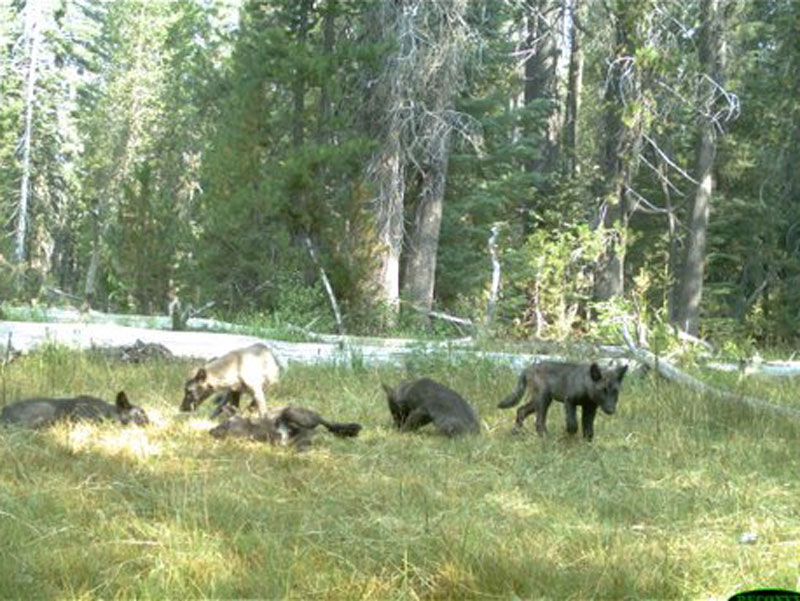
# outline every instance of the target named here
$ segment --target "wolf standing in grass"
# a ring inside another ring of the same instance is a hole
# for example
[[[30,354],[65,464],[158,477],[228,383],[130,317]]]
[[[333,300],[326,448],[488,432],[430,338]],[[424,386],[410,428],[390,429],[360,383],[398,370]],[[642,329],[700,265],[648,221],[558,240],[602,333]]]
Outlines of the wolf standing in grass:
[[[267,411],[265,390],[278,382],[280,370],[272,351],[263,343],[257,343],[247,347],[232,351],[209,362],[198,370],[185,384],[185,395],[180,408],[184,411],[192,411],[206,399],[218,391],[231,391],[234,401],[237,405],[241,392],[246,392],[254,399],[261,417],[265,416]]]
[[[583,437],[588,440],[593,439],[593,424],[598,406],[609,416],[615,412],[622,380],[627,370],[627,365],[613,369],[603,370],[595,363],[589,364],[560,363],[547,361],[533,364],[524,369],[519,377],[517,386],[514,392],[497,405],[501,408],[508,408],[518,404],[527,389],[529,396],[529,402],[518,409],[515,422],[514,431],[520,430],[526,417],[532,413],[536,412],[536,430],[541,435],[547,434],[546,423],[547,412],[552,401],[556,400],[565,403],[567,432],[573,436],[577,431],[577,406],[582,407],[582,427]]]

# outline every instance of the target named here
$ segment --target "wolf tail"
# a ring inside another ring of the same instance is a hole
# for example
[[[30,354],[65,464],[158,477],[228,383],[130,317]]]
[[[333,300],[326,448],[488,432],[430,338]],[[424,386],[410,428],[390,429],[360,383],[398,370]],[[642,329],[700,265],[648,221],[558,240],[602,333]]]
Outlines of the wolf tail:
[[[357,437],[362,428],[361,424],[353,422],[354,423],[337,423],[323,422],[323,425],[333,434],[340,437]]]
[[[497,405],[500,408],[509,408],[514,406],[519,403],[525,391],[527,383],[527,378],[524,370],[519,377],[516,388],[514,391]]]

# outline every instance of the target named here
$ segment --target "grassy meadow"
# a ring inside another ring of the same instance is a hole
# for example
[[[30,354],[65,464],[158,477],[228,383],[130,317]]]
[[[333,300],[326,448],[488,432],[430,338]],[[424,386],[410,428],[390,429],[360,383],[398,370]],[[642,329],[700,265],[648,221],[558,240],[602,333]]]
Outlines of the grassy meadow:
[[[513,389],[517,376],[509,368],[479,360],[454,364],[444,359],[411,359],[406,369],[370,369],[358,364],[335,367],[289,367],[269,404],[295,403],[314,408],[333,421],[359,421],[365,426],[359,439],[338,439],[321,431],[311,450],[301,453],[251,442],[211,439],[207,405],[191,416],[178,412],[183,382],[193,368],[191,363],[118,364],[90,354],[50,348],[0,368],[0,405],[24,396],[94,394],[111,401],[119,388],[147,410],[153,423],[147,428],[84,425],[60,426],[44,431],[0,430],[0,598],[143,598],[390,599],[725,599],[739,591],[765,586],[800,590],[800,420],[774,417],[696,395],[648,374],[632,374],[625,382],[616,416],[598,415],[593,444],[564,438],[563,406],[555,404],[549,413],[550,438],[510,434],[515,410],[498,410],[495,403]],[[429,375],[456,389],[477,407],[487,429],[479,436],[449,441],[426,431],[403,435],[392,430],[380,382]],[[795,381],[749,380],[742,386],[773,402],[800,407]],[[745,533],[753,533],[755,542],[740,542]]]

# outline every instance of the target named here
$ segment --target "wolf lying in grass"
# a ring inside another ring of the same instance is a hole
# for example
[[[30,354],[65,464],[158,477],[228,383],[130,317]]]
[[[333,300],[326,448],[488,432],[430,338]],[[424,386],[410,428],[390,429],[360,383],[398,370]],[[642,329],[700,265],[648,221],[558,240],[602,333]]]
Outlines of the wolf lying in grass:
[[[356,437],[363,427],[357,423],[337,423],[327,421],[314,411],[303,407],[287,406],[274,417],[265,416],[255,420],[235,415],[209,431],[212,436],[219,439],[230,437],[246,438],[278,445],[293,446],[297,448],[303,448],[309,444],[313,431],[318,425],[322,425],[335,435],[342,437]]]
[[[522,371],[514,392],[497,405],[501,408],[509,408],[519,403],[527,389],[530,401],[517,410],[514,432],[520,430],[526,417],[531,413],[536,413],[536,430],[541,435],[547,434],[546,421],[548,409],[552,401],[556,400],[565,403],[567,431],[572,436],[578,431],[577,406],[582,407],[581,425],[584,439],[591,440],[593,436],[593,424],[598,406],[609,416],[615,412],[622,380],[627,370],[627,365],[614,369],[603,370],[595,362],[590,365],[544,361],[530,365]]]
[[[87,421],[98,422],[106,420],[119,422],[123,425],[134,424],[142,427],[150,422],[143,409],[130,403],[124,390],[117,394],[114,406],[98,398],[84,395],[72,398],[33,398],[18,401],[3,407],[0,417],[0,422],[6,425],[15,425],[32,428],[45,427],[57,422],[78,421]]]
[[[432,422],[438,432],[450,437],[468,433],[478,433],[480,429],[477,413],[458,393],[439,383],[428,378],[423,378],[403,383],[394,389],[382,383],[386,393],[389,407],[395,426],[402,431],[413,431]]]
[[[184,398],[180,407],[182,411],[193,411],[207,398],[220,391],[232,391],[237,406],[241,392],[246,392],[254,399],[261,417],[266,416],[266,389],[278,382],[280,372],[277,362],[269,347],[259,342],[248,347],[232,351],[211,361],[199,368],[193,377],[186,381]]]

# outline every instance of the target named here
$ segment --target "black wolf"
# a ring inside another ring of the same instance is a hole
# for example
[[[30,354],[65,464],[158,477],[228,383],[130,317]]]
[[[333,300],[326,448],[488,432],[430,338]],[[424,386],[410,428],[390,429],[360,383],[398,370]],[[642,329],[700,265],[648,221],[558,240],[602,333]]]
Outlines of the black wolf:
[[[477,413],[459,394],[447,387],[429,378],[423,378],[403,383],[394,389],[382,383],[386,393],[389,407],[395,426],[401,431],[412,431],[432,422],[439,433],[450,437],[468,433],[478,433],[480,429]]]
[[[248,347],[230,352],[209,362],[198,370],[193,377],[186,381],[184,398],[180,407],[182,411],[192,411],[206,399],[218,391],[232,391],[237,406],[241,392],[247,392],[257,405],[260,416],[266,416],[266,388],[278,382],[280,371],[276,360],[271,350],[264,344],[258,343]]]
[[[335,435],[342,437],[356,437],[363,427],[357,423],[337,423],[328,421],[314,411],[303,407],[287,406],[280,411],[274,418],[267,416],[254,420],[235,415],[208,432],[216,438],[236,437],[247,438],[272,444],[298,447],[302,448],[308,445],[313,431],[318,425],[322,425]]]
[[[583,407],[581,418],[583,437],[588,440],[593,439],[593,424],[598,406],[609,416],[615,412],[622,380],[627,370],[627,365],[613,369],[603,370],[595,363],[587,364],[561,363],[547,361],[533,364],[524,369],[519,377],[517,386],[514,392],[497,405],[501,408],[508,408],[518,404],[527,389],[529,396],[529,402],[518,409],[514,428],[516,432],[523,426],[523,422],[530,413],[536,412],[536,430],[541,435],[546,434],[546,419],[548,409],[553,399],[565,403],[567,432],[573,436],[577,431],[577,406]]]
[[[65,421],[116,421],[124,425],[133,424],[143,426],[150,422],[143,409],[130,403],[124,391],[117,394],[114,406],[98,398],[83,395],[72,398],[33,398],[18,401],[3,407],[0,420],[4,425],[16,425],[33,428],[38,428]]]

